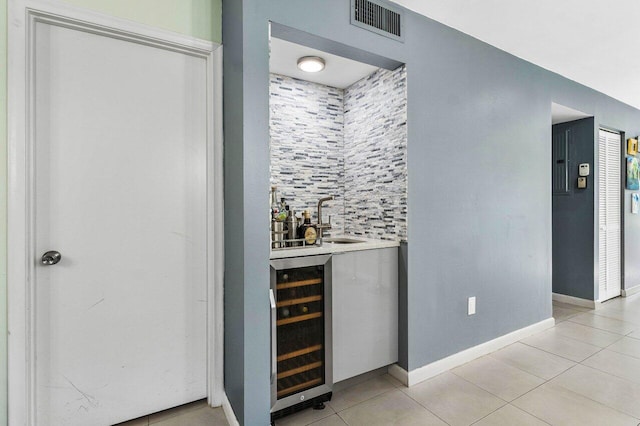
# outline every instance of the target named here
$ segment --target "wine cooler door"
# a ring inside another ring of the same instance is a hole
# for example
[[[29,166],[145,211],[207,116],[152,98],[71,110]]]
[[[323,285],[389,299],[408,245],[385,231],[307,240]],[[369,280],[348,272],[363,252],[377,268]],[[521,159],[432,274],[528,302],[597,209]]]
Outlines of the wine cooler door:
[[[276,322],[272,330],[272,343],[276,345],[272,350],[272,405],[274,411],[296,404],[331,391],[331,356],[330,289],[330,256],[312,256],[272,262],[272,293],[274,297],[272,304],[272,321]]]

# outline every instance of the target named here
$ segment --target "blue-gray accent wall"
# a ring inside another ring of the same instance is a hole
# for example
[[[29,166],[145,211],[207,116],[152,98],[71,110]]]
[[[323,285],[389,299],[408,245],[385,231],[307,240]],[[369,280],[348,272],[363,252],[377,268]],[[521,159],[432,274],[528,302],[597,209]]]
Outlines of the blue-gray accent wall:
[[[408,371],[408,299],[407,295],[408,283],[408,242],[401,242],[398,252],[398,309],[399,313],[398,324],[398,365]]]
[[[594,150],[595,138],[593,117],[585,119],[553,125],[552,132],[553,137],[567,138],[568,146],[568,193],[563,195],[553,195],[552,208],[553,267],[552,284],[553,292],[589,300],[596,300],[594,276],[594,229],[595,224],[594,201],[595,176],[594,163]],[[588,183],[585,189],[577,189],[578,167],[582,162],[590,164],[591,174],[587,178]]]
[[[225,234],[224,309],[224,376],[225,392],[241,425],[268,425],[270,402],[270,368],[269,251],[270,241],[267,208],[269,192],[268,101],[269,91],[267,21],[250,22],[252,6],[242,1],[225,1],[223,5],[224,75],[223,99],[224,105],[224,206]],[[252,69],[250,61],[255,61],[267,65],[265,74],[262,68]]]
[[[408,118],[408,239],[406,299],[399,306],[406,306],[406,369],[411,370],[551,317],[552,278],[551,107],[552,101],[593,115],[596,123],[637,135],[640,129],[640,111],[609,97],[504,52],[416,13],[405,11],[405,43],[400,43],[349,24],[349,0],[228,0],[223,2],[223,40],[225,52],[225,128],[226,308],[226,387],[234,410],[244,425],[267,425],[269,418],[269,264],[269,225],[266,210],[269,186],[268,118],[269,74],[268,51],[268,21],[280,24],[338,43],[407,64]],[[477,315],[467,316],[467,297],[477,296]],[[626,251],[626,261],[640,263],[640,252]],[[640,268],[633,271],[633,281],[640,283]]]

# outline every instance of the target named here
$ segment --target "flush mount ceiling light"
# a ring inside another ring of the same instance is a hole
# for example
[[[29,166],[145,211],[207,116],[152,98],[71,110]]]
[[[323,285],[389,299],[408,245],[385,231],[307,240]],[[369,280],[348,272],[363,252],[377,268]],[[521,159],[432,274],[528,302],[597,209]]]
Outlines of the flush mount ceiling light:
[[[313,73],[318,72],[323,70],[325,66],[325,62],[323,58],[316,56],[306,56],[298,59],[297,64],[298,68],[303,71]]]

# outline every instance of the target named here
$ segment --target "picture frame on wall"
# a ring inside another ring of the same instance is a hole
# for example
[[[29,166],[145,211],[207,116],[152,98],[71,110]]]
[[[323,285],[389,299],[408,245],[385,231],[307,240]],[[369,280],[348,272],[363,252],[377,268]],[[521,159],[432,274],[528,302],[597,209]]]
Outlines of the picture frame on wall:
[[[637,155],[638,151],[638,139],[630,138],[627,141],[627,151],[628,155],[633,155],[633,156]]]
[[[626,189],[631,190],[636,190],[640,189],[640,164],[637,158],[633,157],[626,157]]]
[[[639,210],[640,198],[640,193],[632,193],[631,196],[631,213],[634,214],[638,214]]]

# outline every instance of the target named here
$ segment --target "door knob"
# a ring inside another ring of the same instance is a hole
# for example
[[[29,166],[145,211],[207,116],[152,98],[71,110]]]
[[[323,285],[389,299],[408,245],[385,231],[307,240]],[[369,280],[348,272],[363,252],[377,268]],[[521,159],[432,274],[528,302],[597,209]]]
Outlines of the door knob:
[[[61,254],[57,251],[47,251],[47,252],[43,254],[41,259],[41,263],[46,266],[53,265],[57,264],[61,259]]]

